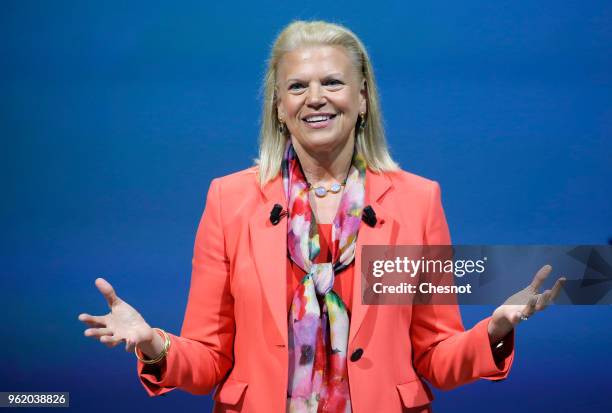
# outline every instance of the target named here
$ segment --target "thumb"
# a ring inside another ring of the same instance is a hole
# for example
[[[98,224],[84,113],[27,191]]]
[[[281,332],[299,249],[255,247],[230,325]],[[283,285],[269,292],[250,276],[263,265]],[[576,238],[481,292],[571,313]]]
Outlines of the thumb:
[[[116,294],[114,289],[111,284],[102,278],[97,278],[95,281],[95,285],[106,300],[110,308],[119,301],[119,299]]]

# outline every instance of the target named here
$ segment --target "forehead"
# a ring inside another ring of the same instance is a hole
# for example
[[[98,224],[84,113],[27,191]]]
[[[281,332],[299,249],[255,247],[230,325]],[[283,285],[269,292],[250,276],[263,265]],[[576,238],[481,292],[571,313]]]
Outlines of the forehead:
[[[311,75],[325,75],[332,72],[338,72],[347,75],[354,70],[352,62],[347,52],[343,47],[337,46],[305,46],[284,54],[279,62],[277,75],[281,79],[285,78],[310,76]]]

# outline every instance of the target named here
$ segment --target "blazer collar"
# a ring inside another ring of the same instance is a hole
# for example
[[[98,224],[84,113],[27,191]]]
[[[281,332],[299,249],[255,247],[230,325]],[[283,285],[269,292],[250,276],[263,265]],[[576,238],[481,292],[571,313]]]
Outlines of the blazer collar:
[[[287,291],[287,219],[283,217],[277,225],[272,225],[269,218],[274,204],[283,205],[283,210],[287,210],[287,202],[284,192],[282,176],[278,173],[277,177],[261,188],[262,201],[260,206],[254,211],[249,221],[249,230],[252,252],[261,286],[279,334],[279,345],[286,345],[288,341],[287,320],[288,311],[286,303]],[[358,235],[354,269],[353,298],[349,336],[349,344],[354,339],[370,306],[362,305],[361,280],[361,246],[366,245],[384,245],[393,243],[397,235],[398,225],[396,219],[388,212],[389,206],[384,205],[384,196],[393,186],[388,175],[375,173],[367,168],[366,175],[365,206],[371,205],[377,215],[377,224],[372,228],[362,221]]]

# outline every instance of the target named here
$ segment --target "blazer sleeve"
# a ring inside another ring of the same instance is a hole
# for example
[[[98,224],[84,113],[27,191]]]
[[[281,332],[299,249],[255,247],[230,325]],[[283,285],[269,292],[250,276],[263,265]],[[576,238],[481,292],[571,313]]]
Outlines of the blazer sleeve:
[[[174,389],[179,388],[193,394],[207,394],[219,383],[233,365],[233,344],[235,329],[233,314],[233,299],[230,292],[229,273],[229,261],[226,253],[221,214],[222,209],[219,183],[216,178],[211,184],[208,192],[205,209],[198,227],[193,254],[191,283],[181,336],[171,335],[171,346],[165,359],[157,365],[146,365],[138,360],[137,367],[139,378],[150,396],[162,395]]]
[[[489,341],[487,328],[491,317],[486,318],[475,325],[472,329],[465,331],[462,322],[458,305],[414,305],[411,326],[411,339],[413,346],[413,364],[418,374],[440,389],[450,389],[482,378],[499,381],[508,375],[514,356],[514,332],[510,333],[504,340],[504,351],[502,356],[494,355]],[[451,245],[451,240],[442,204],[439,184],[435,182],[430,186],[429,205],[425,226],[424,245]]]

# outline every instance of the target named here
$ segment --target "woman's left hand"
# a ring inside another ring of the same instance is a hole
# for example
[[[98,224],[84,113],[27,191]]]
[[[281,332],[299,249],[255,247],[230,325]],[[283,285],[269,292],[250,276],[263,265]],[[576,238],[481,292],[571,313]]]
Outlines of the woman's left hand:
[[[551,272],[553,268],[549,265],[545,265],[537,272],[530,285],[509,298],[493,312],[492,318],[488,326],[488,332],[491,343],[495,344],[513,330],[516,325],[534,315],[536,312],[544,310],[558,295],[566,279],[562,277],[557,280],[552,288],[539,294],[539,289]]]

